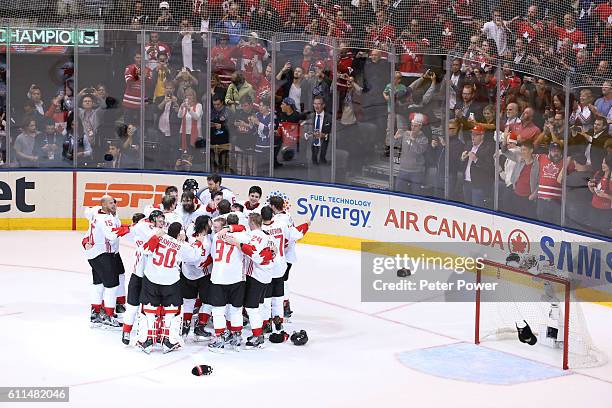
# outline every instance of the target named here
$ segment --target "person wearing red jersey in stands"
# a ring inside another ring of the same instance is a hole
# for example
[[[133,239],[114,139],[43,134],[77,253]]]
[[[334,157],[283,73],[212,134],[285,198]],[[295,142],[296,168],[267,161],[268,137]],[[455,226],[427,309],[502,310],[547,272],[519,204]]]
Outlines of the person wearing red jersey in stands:
[[[568,39],[572,42],[572,48],[576,51],[583,48],[587,47],[587,40],[585,35],[583,32],[576,28],[575,18],[572,13],[566,13],[563,18],[563,27],[558,27],[556,31],[558,41],[557,45],[559,49],[563,40]]]
[[[590,225],[592,229],[605,235],[610,236],[612,224],[612,179],[611,175],[612,167],[612,156],[609,152],[601,164],[601,170],[597,171],[592,179],[588,183],[588,188],[593,194],[591,205],[592,209],[590,212]]]
[[[140,113],[142,88],[141,83],[141,67],[142,57],[140,52],[135,52],[134,57],[134,63],[127,66],[124,73],[126,83],[123,100],[124,113],[127,118],[124,119],[126,123],[130,122],[135,123],[139,122],[138,118]],[[151,79],[151,72],[149,68],[145,66],[144,81],[147,82]],[[150,84],[145,84],[146,86]]]
[[[395,40],[396,36],[396,31],[395,27],[387,23],[386,13],[380,9],[376,14],[376,22],[368,28],[369,32],[367,37],[367,41],[370,41],[376,44],[383,43]]]
[[[235,51],[235,47],[229,44],[229,38],[226,34],[222,34],[217,37],[217,45],[212,48],[211,53],[211,57],[213,65],[212,68],[214,73],[218,75],[222,85],[226,87],[231,83],[231,75],[236,69],[236,64],[233,55]]]

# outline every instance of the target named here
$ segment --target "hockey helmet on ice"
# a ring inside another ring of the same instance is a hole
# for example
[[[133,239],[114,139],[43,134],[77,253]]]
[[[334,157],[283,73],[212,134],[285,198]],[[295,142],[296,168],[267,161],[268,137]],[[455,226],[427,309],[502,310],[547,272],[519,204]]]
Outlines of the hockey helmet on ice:
[[[305,330],[300,330],[299,332],[295,332],[291,335],[290,339],[293,343],[294,345],[299,346],[306,344],[308,342],[308,338],[307,334]]]

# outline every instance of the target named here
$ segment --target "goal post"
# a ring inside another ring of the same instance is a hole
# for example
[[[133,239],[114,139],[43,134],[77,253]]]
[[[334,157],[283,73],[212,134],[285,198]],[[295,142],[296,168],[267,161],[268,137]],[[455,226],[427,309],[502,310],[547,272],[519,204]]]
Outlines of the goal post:
[[[517,323],[527,322],[538,340],[536,347],[547,346],[562,350],[562,369],[592,367],[602,365],[607,361],[605,355],[596,348],[592,341],[580,306],[575,297],[575,289],[570,279],[549,273],[535,274],[519,268],[488,260],[482,260],[482,267],[476,269],[475,314],[474,341],[478,345],[484,340],[497,340],[518,339]],[[496,283],[496,290],[489,293],[482,292],[483,283]]]

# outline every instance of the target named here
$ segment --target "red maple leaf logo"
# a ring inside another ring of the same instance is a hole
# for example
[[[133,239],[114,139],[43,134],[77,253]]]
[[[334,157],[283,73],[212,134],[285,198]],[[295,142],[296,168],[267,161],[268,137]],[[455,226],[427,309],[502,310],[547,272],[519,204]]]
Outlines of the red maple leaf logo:
[[[523,241],[522,235],[521,234],[517,234],[516,238],[511,238],[512,252],[519,253],[524,253],[527,245],[527,241]]]

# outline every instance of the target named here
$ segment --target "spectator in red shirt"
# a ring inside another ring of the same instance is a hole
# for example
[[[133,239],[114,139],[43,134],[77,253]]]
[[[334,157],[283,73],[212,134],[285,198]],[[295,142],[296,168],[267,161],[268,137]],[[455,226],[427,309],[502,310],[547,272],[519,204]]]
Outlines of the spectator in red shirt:
[[[612,163],[612,154],[608,154],[603,161],[601,165],[601,170],[596,172],[593,178],[588,183],[588,189],[593,193],[593,198],[591,203],[592,209],[590,212],[590,225],[593,230],[609,237],[612,225],[612,179],[611,175]]]
[[[543,29],[542,23],[538,17],[538,8],[535,4],[528,7],[527,13],[525,18],[521,20],[515,20],[511,27],[517,38],[522,38],[527,44],[531,44],[532,42],[539,41],[542,35]]]
[[[576,28],[575,18],[572,13],[566,13],[563,18],[563,27],[557,27],[558,48],[561,48],[561,44],[565,38],[569,39],[572,43],[572,48],[576,50],[587,47],[587,40],[585,35],[583,32]]]
[[[145,56],[146,54],[145,62],[146,66],[151,70],[155,69],[157,66],[157,60],[160,53],[166,54],[169,60],[171,56],[171,51],[170,46],[159,40],[159,33],[155,32],[151,32],[149,36],[149,41],[145,46]]]
[[[518,142],[520,143],[524,142],[528,140],[533,142],[535,137],[541,133],[541,129],[536,126],[533,122],[534,110],[530,107],[526,107],[521,116],[521,122],[513,127],[518,136]]]
[[[394,41],[396,38],[396,28],[388,24],[385,12],[379,9],[376,14],[376,20],[375,24],[371,25],[368,29],[369,33],[367,37],[367,41],[370,41],[376,44],[383,43],[389,41]]]
[[[229,37],[225,34],[221,34],[217,40],[217,45],[212,48],[211,53],[211,57],[213,65],[212,68],[214,73],[218,75],[223,85],[227,87],[231,81],[231,74],[237,69],[234,61],[232,58],[235,48],[235,47],[229,45]]]

